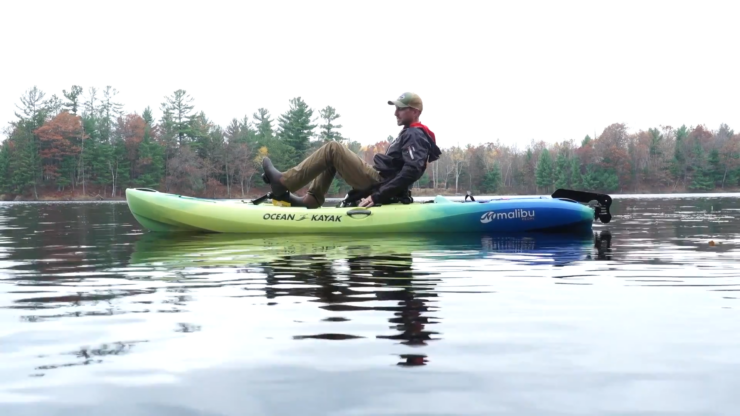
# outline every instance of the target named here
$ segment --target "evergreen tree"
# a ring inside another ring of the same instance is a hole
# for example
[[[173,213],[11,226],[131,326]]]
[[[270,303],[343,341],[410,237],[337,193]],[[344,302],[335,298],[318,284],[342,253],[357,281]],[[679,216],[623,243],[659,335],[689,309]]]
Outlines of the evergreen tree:
[[[274,134],[271,117],[269,111],[264,108],[260,108],[252,115],[256,122],[256,134],[255,132],[257,146],[260,147],[265,146],[269,146],[272,142]]]
[[[77,85],[73,85],[70,91],[63,90],[63,95],[67,100],[67,102],[63,104],[65,109],[69,110],[71,114],[76,115],[78,110],[80,106],[80,97],[83,91],[82,87]]]
[[[536,186],[546,192],[550,192],[553,184],[553,164],[548,149],[543,149],[540,155],[536,171]]]
[[[483,182],[481,186],[481,191],[490,194],[494,194],[498,192],[500,188],[501,182],[501,177],[502,177],[499,163],[497,161],[493,163],[492,168],[485,173]]]
[[[333,124],[334,121],[340,117],[340,116],[332,106],[328,106],[318,112],[325,123],[320,125],[320,131],[319,136],[321,141],[325,142],[332,141],[341,141],[344,139],[338,130],[343,126],[339,124]]]
[[[110,143],[112,139],[112,132],[117,120],[122,114],[122,104],[114,101],[114,97],[118,94],[117,90],[107,85],[104,91],[103,89],[103,98],[100,105],[97,110],[98,110],[97,118],[100,140],[105,143]]]
[[[616,172],[612,167],[607,169],[600,169],[593,174],[594,181],[596,186],[595,190],[598,192],[613,192],[619,189],[619,178]]]
[[[11,155],[10,146],[10,140],[4,140],[0,145],[0,194],[4,194],[10,192],[10,169],[9,171]]]
[[[688,187],[690,190],[701,191],[706,191],[714,188],[714,182],[710,171],[707,166],[706,156],[700,142],[696,140],[693,147],[695,158],[692,168],[693,172],[693,176],[691,182]]]
[[[194,100],[184,89],[177,89],[171,96],[165,97],[165,101],[161,105],[161,110],[169,115],[169,120],[172,124],[172,129],[174,130],[178,146],[182,146],[184,142],[192,138],[192,121],[194,116],[191,114],[194,108],[193,102]]]
[[[239,134],[235,141],[237,143],[243,143],[248,145],[252,148],[258,148],[256,140],[256,132],[252,124],[249,120],[248,116],[244,116],[239,125]]]
[[[39,156],[39,141],[37,136],[34,132],[45,123],[49,113],[48,101],[44,100],[45,93],[35,86],[25,92],[20,98],[21,106],[15,105],[21,112],[14,112],[18,120],[11,122],[11,134],[9,140],[14,144],[8,164],[8,187],[11,193],[23,194],[30,189],[33,189],[34,198],[38,200],[38,185],[41,178],[41,160]]]
[[[579,190],[583,188],[583,181],[580,169],[580,163],[578,157],[573,156],[570,162],[570,188],[575,190]]]
[[[658,129],[654,128],[650,128],[648,131],[651,137],[650,148],[649,153],[651,157],[657,157],[661,155],[660,146],[663,139],[663,135],[659,131]]]
[[[145,122],[145,127],[143,139],[139,146],[139,157],[137,163],[137,167],[138,175],[134,181],[138,186],[154,188],[158,188],[161,182],[165,169],[164,148],[153,140],[152,131],[154,123],[154,119],[151,110],[148,106],[144,111],[142,117]]]
[[[715,148],[711,150],[709,156],[707,165],[707,174],[712,183],[712,188],[721,183],[723,178],[725,168],[720,159],[719,150]]]
[[[688,128],[683,124],[676,132],[675,142],[674,157],[671,163],[671,172],[676,179],[684,179],[686,167],[685,164],[686,161],[683,146],[684,148],[684,140],[688,137],[689,133]]]
[[[288,147],[294,149],[294,154],[286,161],[291,165],[296,165],[304,158],[309,147],[309,141],[313,134],[313,131],[316,126],[311,119],[313,112],[301,98],[299,97],[290,100],[290,107],[288,111],[279,117],[279,139]]]
[[[555,166],[554,177],[555,187],[556,189],[565,188],[569,188],[570,177],[570,165],[567,157],[563,151],[560,151]]]
[[[52,118],[58,115],[64,108],[64,106],[62,102],[56,95],[52,95],[49,100],[45,101],[44,105],[46,110],[47,117]]]
[[[599,188],[600,184],[594,169],[594,165],[587,165],[584,172],[581,177],[582,185],[582,189],[588,191],[595,191]]]

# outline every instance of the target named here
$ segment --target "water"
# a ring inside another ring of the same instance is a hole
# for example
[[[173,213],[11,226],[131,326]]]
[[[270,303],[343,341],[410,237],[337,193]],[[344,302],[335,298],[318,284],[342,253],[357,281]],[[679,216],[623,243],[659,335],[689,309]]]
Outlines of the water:
[[[217,235],[165,238],[143,232],[123,203],[8,203],[0,205],[0,410],[2,415],[265,415],[517,415],[736,414],[740,361],[739,260],[740,199],[735,196],[702,197],[619,197],[613,204],[614,220],[585,236],[494,236],[256,237]]]

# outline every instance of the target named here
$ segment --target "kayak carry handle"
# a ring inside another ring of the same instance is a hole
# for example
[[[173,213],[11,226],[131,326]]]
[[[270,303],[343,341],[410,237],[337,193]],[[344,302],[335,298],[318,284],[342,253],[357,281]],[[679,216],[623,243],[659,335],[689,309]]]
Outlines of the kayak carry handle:
[[[363,215],[368,216],[372,214],[371,210],[365,209],[354,209],[356,210],[351,210],[346,213],[349,217],[354,218],[353,216],[356,215]]]

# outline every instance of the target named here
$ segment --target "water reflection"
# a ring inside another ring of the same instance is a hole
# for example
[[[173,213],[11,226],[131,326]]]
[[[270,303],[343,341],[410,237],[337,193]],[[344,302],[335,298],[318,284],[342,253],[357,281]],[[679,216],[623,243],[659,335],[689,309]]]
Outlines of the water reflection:
[[[719,398],[731,403],[733,396],[721,389],[733,375],[735,326],[739,286],[740,198],[615,199],[613,221],[585,235],[479,235],[299,236],[159,235],[143,232],[123,204],[0,204],[0,380],[0,414],[26,414],[28,407],[3,408],[7,401],[47,400],[38,414],[58,414],[64,406],[90,403],[89,413],[103,413],[107,405],[120,411],[126,403],[147,403],[146,411],[158,406],[193,413],[205,407],[219,414],[266,413],[285,414],[310,408],[321,414],[381,414],[392,408],[402,412],[433,413],[452,400],[439,392],[468,392],[447,413],[472,414],[465,404],[479,403],[480,414],[508,404],[516,414],[541,414],[545,407],[532,408],[532,397],[540,397],[552,412],[573,412],[573,403],[586,403],[580,410],[588,414],[633,413],[649,408],[657,412],[710,412]],[[625,397],[647,382],[659,392],[636,401],[603,401],[603,397]],[[699,391],[707,403],[685,401],[685,391]],[[324,399],[327,389],[346,401]],[[397,367],[422,369],[424,376],[415,371],[392,371]],[[409,400],[415,393],[438,399]],[[147,413],[141,408],[125,408],[132,414]],[[284,404],[286,395],[293,397],[294,408]],[[255,408],[252,398],[263,400],[263,408]]]
[[[290,272],[309,266],[319,271],[333,261],[354,259],[354,265],[374,266],[371,260],[376,259],[385,263],[410,262],[413,258],[458,259],[479,259],[498,254],[513,253],[524,254],[519,259],[524,262],[537,263],[546,258],[558,265],[589,258],[592,253],[592,248],[611,238],[609,230],[584,232],[576,234],[543,234],[535,233],[502,235],[469,234],[379,235],[354,236],[350,235],[294,235],[286,236],[264,235],[196,234],[170,234],[148,233],[141,236],[135,243],[129,264],[134,269],[141,267],[154,270],[171,270],[186,272],[219,267],[237,268],[242,272],[251,272],[250,266],[274,266]],[[408,274],[410,269],[398,269],[403,274]]]
[[[267,305],[277,305],[280,298],[305,298],[320,308],[338,314],[323,321],[336,323],[351,321],[353,312],[367,311],[388,312],[389,332],[374,335],[376,339],[384,339],[411,347],[421,347],[444,338],[433,326],[443,320],[437,300],[440,293],[457,292],[448,284],[443,288],[438,287],[444,279],[463,279],[467,278],[465,270],[443,278],[446,262],[467,261],[468,270],[475,270],[474,260],[499,260],[510,264],[564,266],[573,262],[610,258],[611,236],[607,230],[573,235],[553,234],[532,234],[497,236],[475,234],[338,236],[298,235],[287,237],[270,235],[248,236],[216,234],[194,235],[189,234],[167,235],[150,233],[141,236],[135,244],[127,274],[132,279],[169,281],[168,290],[186,291],[210,287],[239,286],[246,294],[230,296],[250,298],[257,296],[268,299]],[[366,338],[362,335],[335,331],[294,334],[293,340],[351,341]],[[410,366],[425,365],[429,359],[423,354],[404,354],[399,365]],[[487,289],[467,288],[464,293],[487,293]]]

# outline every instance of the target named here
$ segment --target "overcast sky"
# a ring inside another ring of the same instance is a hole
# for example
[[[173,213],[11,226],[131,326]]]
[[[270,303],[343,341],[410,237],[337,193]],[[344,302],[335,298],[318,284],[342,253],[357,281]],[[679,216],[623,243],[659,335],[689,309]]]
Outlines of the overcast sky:
[[[35,85],[47,93],[60,95],[72,85],[116,88],[125,111],[140,113],[149,104],[158,118],[160,103],[176,89],[185,89],[195,100],[195,107],[221,126],[265,106],[276,117],[288,108],[288,100],[299,95],[315,110],[331,104],[340,112],[344,135],[364,143],[372,143],[398,133],[392,108],[385,103],[407,90],[420,94],[426,107],[421,120],[435,132],[442,146],[500,140],[523,148],[532,140],[557,141],[599,133],[610,123],[625,122],[631,131],[662,125],[703,124],[714,130],[723,122],[740,131],[737,15],[740,11],[737,1],[450,1],[195,1],[26,1],[0,1],[0,32],[2,60],[0,83],[0,124],[7,125],[23,92]]]

